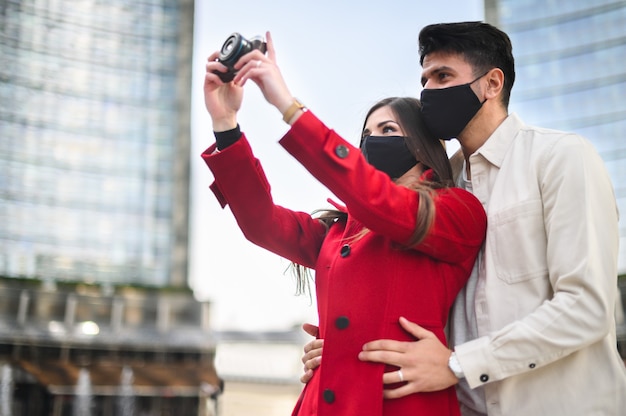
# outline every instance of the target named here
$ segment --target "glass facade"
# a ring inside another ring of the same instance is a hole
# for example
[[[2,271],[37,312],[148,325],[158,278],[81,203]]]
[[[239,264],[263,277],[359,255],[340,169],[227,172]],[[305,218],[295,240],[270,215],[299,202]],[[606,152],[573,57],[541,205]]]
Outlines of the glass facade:
[[[623,62],[626,55],[626,2],[605,0],[501,0],[486,2],[488,19],[510,35],[513,45],[513,51],[516,58],[516,80],[511,97],[510,111],[518,113],[527,123],[556,129],[576,132],[590,139],[605,162],[612,179],[621,215],[620,224],[620,244],[619,273],[626,273],[626,99],[626,67]]]
[[[172,284],[172,275],[181,272],[172,253],[186,253],[188,190],[177,195],[177,189],[188,189],[187,173],[189,132],[181,130],[181,121],[190,119],[188,107],[180,104],[180,97],[189,96],[189,90],[181,91],[181,85],[190,83],[191,74],[181,70],[181,57],[190,61],[193,14],[180,4],[194,5],[192,1],[166,0],[0,0],[0,225],[0,275],[7,276],[106,283]]]

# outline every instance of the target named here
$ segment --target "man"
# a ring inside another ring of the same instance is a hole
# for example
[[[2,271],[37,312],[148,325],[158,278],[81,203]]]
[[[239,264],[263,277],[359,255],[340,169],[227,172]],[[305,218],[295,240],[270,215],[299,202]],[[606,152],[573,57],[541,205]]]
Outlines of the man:
[[[423,116],[431,131],[443,139],[457,138],[461,144],[462,166],[458,183],[479,197],[488,214],[487,240],[467,287],[458,297],[449,322],[449,350],[428,331],[401,318],[400,324],[419,340],[411,343],[379,339],[365,345],[359,359],[400,366],[400,371],[385,373],[383,383],[407,382],[399,388],[386,390],[385,396],[392,399],[416,392],[435,391],[456,384],[464,416],[483,415],[495,416],[626,415],[626,371],[616,348],[614,312],[617,294],[618,216],[612,185],[602,161],[590,143],[578,135],[532,127],[523,123],[515,114],[508,114],[508,103],[515,76],[511,44],[507,34],[481,21],[430,25],[421,30],[419,38],[423,90],[422,94]],[[312,350],[306,360],[320,354]],[[318,357],[306,363],[313,368]]]

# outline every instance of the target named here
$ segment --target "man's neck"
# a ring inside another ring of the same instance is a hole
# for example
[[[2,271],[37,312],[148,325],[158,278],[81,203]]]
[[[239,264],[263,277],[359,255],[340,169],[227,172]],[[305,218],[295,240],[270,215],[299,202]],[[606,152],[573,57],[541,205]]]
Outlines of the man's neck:
[[[491,112],[489,108],[484,107],[475,118],[470,121],[470,122],[458,137],[462,152],[466,161],[467,177],[471,178],[469,166],[469,157],[481,147],[489,138],[493,133],[508,116],[507,112],[501,107],[493,108]]]

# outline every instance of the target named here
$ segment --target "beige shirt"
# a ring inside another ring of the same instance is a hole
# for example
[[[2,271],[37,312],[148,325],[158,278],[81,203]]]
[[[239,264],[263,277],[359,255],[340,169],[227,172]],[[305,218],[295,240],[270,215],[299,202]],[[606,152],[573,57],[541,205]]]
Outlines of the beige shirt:
[[[472,189],[488,213],[487,237],[478,272],[474,300],[478,338],[454,347],[470,388],[483,386],[488,414],[494,416],[626,415],[626,370],[616,348],[614,311],[617,296],[618,214],[611,181],[600,157],[590,143],[578,135],[527,126],[513,113],[498,128],[482,147],[470,157]]]

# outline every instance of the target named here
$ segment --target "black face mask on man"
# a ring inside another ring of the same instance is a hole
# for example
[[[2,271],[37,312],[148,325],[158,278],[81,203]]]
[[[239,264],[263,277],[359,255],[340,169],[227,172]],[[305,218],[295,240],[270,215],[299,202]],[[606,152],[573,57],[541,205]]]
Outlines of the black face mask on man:
[[[360,148],[367,161],[377,169],[387,174],[393,179],[400,177],[410,169],[417,164],[417,161],[406,145],[405,137],[401,136],[365,136],[361,141]]]
[[[472,89],[470,85],[487,74],[485,73],[471,82],[461,85],[438,89],[424,89],[421,93],[422,115],[424,122],[433,135],[440,139],[449,140],[458,136],[480,109],[485,101],[481,102]]]

